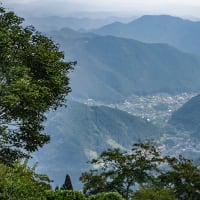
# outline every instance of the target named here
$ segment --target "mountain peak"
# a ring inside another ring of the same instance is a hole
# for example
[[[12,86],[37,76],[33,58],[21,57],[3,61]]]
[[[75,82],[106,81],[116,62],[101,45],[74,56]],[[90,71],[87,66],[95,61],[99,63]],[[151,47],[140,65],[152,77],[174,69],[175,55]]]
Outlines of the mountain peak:
[[[175,47],[180,50],[190,53],[195,54],[199,54],[200,50],[200,37],[199,39],[200,31],[200,22],[196,22],[180,18],[175,16],[165,15],[145,15],[127,24],[112,24],[102,27],[94,32],[101,35],[111,35],[119,37],[128,38],[138,40],[143,42],[152,43],[167,43]]]

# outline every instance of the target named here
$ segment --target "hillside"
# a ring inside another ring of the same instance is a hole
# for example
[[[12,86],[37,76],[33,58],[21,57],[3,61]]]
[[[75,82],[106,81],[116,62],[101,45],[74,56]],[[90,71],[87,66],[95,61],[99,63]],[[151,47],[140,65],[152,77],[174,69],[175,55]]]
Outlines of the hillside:
[[[54,40],[59,43],[69,59],[78,61],[78,65],[75,69],[71,76],[72,97],[86,99],[91,98],[96,100],[112,102],[121,100],[133,94],[148,94],[162,92],[174,93],[183,92],[198,92],[200,88],[200,82],[199,78],[200,70],[200,62],[199,58],[189,54],[184,53],[166,44],[149,44],[130,39],[119,38],[111,36],[97,36],[93,34],[82,34],[68,29],[64,29],[59,32],[50,33]]]
[[[176,17],[165,15],[145,15],[127,24],[123,23],[118,23],[120,22],[110,24],[100,28],[94,31],[95,33],[103,35],[111,35],[120,37],[136,39],[144,42],[157,43],[167,43],[181,50],[195,54],[199,54],[200,50],[200,37],[199,39],[200,31],[200,22],[197,22],[186,20]]]
[[[71,176],[73,181],[77,184],[80,173],[84,171],[89,166],[85,163],[106,148],[115,148],[120,147],[125,148],[140,140],[145,139],[159,138],[160,132],[157,128],[145,120],[135,117],[117,109],[110,108],[103,106],[92,106],[92,107],[76,102],[68,101],[67,105],[67,109],[62,109],[48,115],[48,119],[46,132],[51,133],[51,142],[34,155],[35,161],[38,161],[38,168],[39,172],[46,173],[55,180],[56,184],[61,184],[67,172]]]
[[[196,139],[194,140],[200,139],[200,99],[200,95],[193,97],[192,99],[187,102],[180,108],[175,112],[173,114],[170,120],[169,119],[169,124],[175,127],[180,131],[187,131],[192,134],[192,136]]]

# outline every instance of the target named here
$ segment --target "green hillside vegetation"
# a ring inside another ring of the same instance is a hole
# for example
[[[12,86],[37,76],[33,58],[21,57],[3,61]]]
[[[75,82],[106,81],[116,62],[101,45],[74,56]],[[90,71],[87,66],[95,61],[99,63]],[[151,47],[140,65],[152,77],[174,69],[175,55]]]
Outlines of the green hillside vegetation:
[[[105,35],[111,35],[119,37],[135,39],[140,41],[154,43],[167,43],[183,51],[195,54],[199,54],[200,50],[200,41],[199,37],[200,31],[200,22],[196,22],[175,17],[166,15],[145,15],[127,24],[121,23],[115,23],[107,25],[96,30],[94,32],[98,34]]]
[[[48,120],[46,125],[47,129],[47,132],[51,134],[51,143],[47,145],[35,155],[36,159],[39,163],[38,169],[40,172],[49,174],[58,184],[63,180],[63,174],[69,173],[72,177],[72,181],[77,182],[81,171],[86,170],[88,166],[86,162],[97,155],[97,154],[106,149],[116,147],[127,148],[135,142],[145,139],[155,139],[160,137],[160,131],[150,123],[144,120],[117,109],[110,108],[103,106],[89,106],[79,103],[71,101],[68,101],[68,105],[66,109],[61,109],[48,115]],[[52,133],[58,133],[55,135]]]
[[[58,187],[55,190],[50,187],[50,180],[45,174],[39,174],[35,172],[35,166],[31,168],[27,166],[27,161],[24,162],[20,161],[14,162],[11,166],[0,164],[0,199],[5,200],[9,199],[16,200],[71,200],[131,200],[141,200],[145,199],[156,200],[172,200],[199,199],[200,196],[199,191],[200,185],[199,181],[200,175],[200,171],[197,166],[192,165],[191,161],[181,156],[178,158],[167,156],[168,157],[162,156],[158,148],[148,142],[134,143],[132,148],[127,151],[120,149],[110,149],[101,153],[96,159],[92,159],[91,163],[98,165],[99,167],[83,173],[80,179],[84,184],[83,191],[72,190],[72,186],[70,184],[70,188]],[[160,166],[164,165],[168,166],[165,170]],[[137,184],[137,188],[132,187]],[[67,186],[65,178],[65,184]]]
[[[176,49],[165,44],[147,44],[139,42],[135,40],[119,38],[110,36],[96,36],[93,34],[81,34],[67,29],[61,30],[63,31],[51,33],[51,35],[55,40],[61,44],[63,50],[68,54],[71,59],[78,59],[78,65],[71,76],[71,84],[73,89],[72,96],[85,99],[90,98],[103,101],[119,101],[125,97],[129,96],[134,93],[141,94],[164,92],[172,93],[188,91],[198,91],[200,88],[200,81],[198,75],[200,72],[200,60],[195,56],[181,52]]]

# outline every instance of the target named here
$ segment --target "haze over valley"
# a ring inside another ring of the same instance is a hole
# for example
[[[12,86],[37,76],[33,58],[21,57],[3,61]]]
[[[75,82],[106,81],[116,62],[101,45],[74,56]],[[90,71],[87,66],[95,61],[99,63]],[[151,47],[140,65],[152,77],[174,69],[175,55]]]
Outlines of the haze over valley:
[[[85,171],[89,167],[85,162],[98,155],[104,149],[118,147],[126,150],[135,142],[147,139],[152,139],[157,142],[165,154],[174,155],[181,153],[194,160],[198,160],[200,148],[198,128],[188,130],[184,125],[180,130],[180,122],[175,117],[184,104],[200,92],[200,81],[199,77],[200,71],[199,40],[200,23],[171,16],[163,15],[147,15],[140,18],[136,18],[125,22],[115,22],[111,21],[109,25],[104,24],[97,29],[90,24],[85,25],[86,19],[76,19],[67,27],[62,27],[63,21],[67,26],[68,20],[63,18],[58,24],[59,18],[51,18],[57,27],[53,30],[47,25],[45,33],[58,43],[66,55],[66,59],[79,62],[70,76],[72,91],[68,98],[67,104],[68,106],[48,115],[47,129],[52,135],[51,143],[35,154],[35,160],[39,162],[39,170],[51,175],[57,184],[61,184],[63,174],[69,173],[75,185],[80,189],[81,185],[78,180],[81,171]],[[199,118],[188,110],[184,114],[185,118],[192,115],[199,124]],[[34,22],[38,27],[48,19],[44,17],[43,21]],[[195,110],[199,110],[200,106],[194,105]],[[44,31],[45,26],[40,30]],[[54,136],[54,132],[59,133]]]
[[[142,141],[148,139],[152,140],[162,149],[162,153],[168,155],[175,155],[182,154],[191,159],[199,166],[200,156],[200,74],[200,21],[197,16],[184,18],[185,12],[178,16],[171,15],[175,12],[165,13],[152,13],[139,14],[135,12],[131,15],[110,16],[90,12],[80,11],[81,15],[60,16],[36,15],[30,16],[24,13],[25,19],[24,25],[31,24],[58,44],[61,49],[65,54],[65,61],[77,61],[77,65],[70,74],[70,85],[72,92],[67,97],[67,107],[63,107],[53,112],[47,113],[46,131],[51,135],[51,142],[34,154],[32,162],[38,162],[38,171],[49,175],[55,181],[53,185],[62,185],[65,174],[70,174],[74,186],[79,189],[82,187],[78,180],[81,173],[89,168],[87,161],[97,156],[100,152],[109,148],[120,148],[127,151],[134,142]]]

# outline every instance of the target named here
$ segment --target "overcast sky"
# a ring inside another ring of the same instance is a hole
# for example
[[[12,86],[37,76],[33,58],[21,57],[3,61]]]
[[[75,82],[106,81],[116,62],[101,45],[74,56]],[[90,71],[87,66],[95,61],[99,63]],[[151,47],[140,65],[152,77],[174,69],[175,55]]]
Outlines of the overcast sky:
[[[15,11],[20,14],[28,15],[33,16],[39,16],[44,15],[42,16],[51,15],[66,16],[70,14],[81,12],[103,12],[101,11],[108,12],[123,13],[127,15],[150,14],[167,14],[179,16],[192,17],[196,17],[200,18],[200,0],[2,0],[3,6]]]

